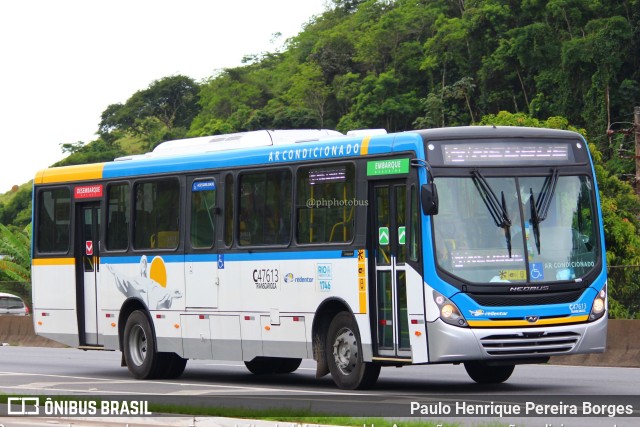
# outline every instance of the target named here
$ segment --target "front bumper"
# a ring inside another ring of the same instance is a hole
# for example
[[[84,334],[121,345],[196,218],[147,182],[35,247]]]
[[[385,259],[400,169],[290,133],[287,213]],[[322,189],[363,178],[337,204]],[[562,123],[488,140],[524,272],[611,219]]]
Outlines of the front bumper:
[[[430,363],[460,362],[474,360],[498,361],[506,359],[513,360],[521,359],[528,360],[553,356],[587,353],[600,353],[606,350],[607,320],[606,316],[594,322],[557,326],[548,326],[528,328],[460,328],[444,323],[439,319],[427,324],[427,332]]]

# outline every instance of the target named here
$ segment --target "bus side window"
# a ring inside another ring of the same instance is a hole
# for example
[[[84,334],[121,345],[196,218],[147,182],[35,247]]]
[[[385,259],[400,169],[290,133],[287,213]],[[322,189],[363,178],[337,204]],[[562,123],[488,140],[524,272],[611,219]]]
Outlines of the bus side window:
[[[215,185],[213,180],[195,181],[192,186],[191,201],[191,221],[190,225],[191,243],[192,247],[197,248],[211,248],[214,243],[215,213],[216,203],[216,192]]]
[[[127,183],[119,184],[109,185],[108,190],[108,201],[107,199],[108,212],[106,236],[106,246],[108,250],[120,250],[127,249],[129,242],[129,236],[128,232],[129,226],[129,220],[130,188]]]
[[[286,244],[290,241],[292,181],[290,171],[280,171],[249,173],[241,175],[239,180],[240,188],[239,219],[238,225],[240,245]]]
[[[69,251],[70,235],[70,192],[67,187],[57,189],[41,191],[39,195],[37,218],[37,244],[39,252],[48,253],[60,253]]]
[[[224,241],[226,246],[231,246],[233,242],[234,206],[234,198],[233,194],[234,182],[232,173],[226,176],[224,187],[225,187],[225,192],[224,209],[223,207],[224,215]]]
[[[358,204],[355,198],[355,168],[353,164],[340,164],[321,167],[316,166],[308,167],[300,167],[297,172],[297,183],[296,206],[297,211],[296,238],[299,243],[313,243],[317,244],[330,243],[345,243],[351,241],[353,237],[355,210]]]
[[[179,243],[179,185],[176,179],[141,183],[136,184],[135,189],[136,198],[135,205],[134,242],[136,249],[176,249]]]

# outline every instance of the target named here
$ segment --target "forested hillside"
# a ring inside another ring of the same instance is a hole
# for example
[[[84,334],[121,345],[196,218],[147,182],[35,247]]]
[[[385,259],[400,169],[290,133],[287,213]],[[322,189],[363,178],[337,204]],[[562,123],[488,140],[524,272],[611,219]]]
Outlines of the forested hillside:
[[[640,105],[640,0],[367,0],[332,0],[323,14],[315,17],[279,51],[247,55],[242,66],[224,70],[200,83],[187,76],[168,76],[152,83],[119,104],[105,106],[98,129],[99,139],[89,143],[64,143],[62,149],[72,154],[59,164],[73,164],[109,160],[119,155],[148,151],[163,140],[267,128],[331,128],[343,131],[359,128],[385,128],[390,131],[484,123],[545,126],[582,129],[597,160],[607,235],[608,256],[614,278],[611,292],[613,313],[619,317],[640,316],[640,203],[631,188],[635,162],[628,152],[633,149],[633,135],[606,131],[631,127],[634,106]],[[29,208],[30,197],[21,196],[22,188],[12,197],[0,202],[0,222],[22,229],[31,218],[18,212]]]

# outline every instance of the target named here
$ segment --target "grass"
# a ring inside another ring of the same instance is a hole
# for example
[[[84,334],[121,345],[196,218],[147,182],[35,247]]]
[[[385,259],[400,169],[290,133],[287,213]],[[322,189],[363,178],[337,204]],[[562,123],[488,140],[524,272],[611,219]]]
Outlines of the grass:
[[[456,427],[460,424],[437,421],[428,421],[396,420],[389,418],[377,418],[332,416],[320,415],[307,411],[274,408],[260,410],[244,408],[224,408],[154,403],[150,401],[148,405],[149,411],[155,414],[182,416],[201,416],[264,420],[273,421],[274,425],[278,423],[285,423],[289,425],[300,426],[328,425],[343,426],[366,427]],[[38,397],[42,400],[49,399],[56,401],[69,401],[92,400],[100,403],[100,399],[82,396],[32,396]],[[9,397],[25,397],[23,396],[0,394],[0,402],[6,404]]]
[[[157,403],[148,401],[148,410],[154,415],[217,417],[270,421],[274,422],[274,427],[311,427],[321,425],[364,427],[460,427],[459,423],[449,422],[441,420],[414,420],[406,418],[356,417],[321,415],[308,410],[281,409],[277,408],[266,409],[199,406]],[[49,399],[56,401],[75,401],[86,400],[100,402],[100,399],[89,396],[45,396],[41,395],[32,397],[38,397],[42,400]],[[505,427],[506,423],[493,423],[477,424],[478,427]],[[0,403],[7,403],[8,397],[24,397],[24,395],[9,395],[0,393]]]

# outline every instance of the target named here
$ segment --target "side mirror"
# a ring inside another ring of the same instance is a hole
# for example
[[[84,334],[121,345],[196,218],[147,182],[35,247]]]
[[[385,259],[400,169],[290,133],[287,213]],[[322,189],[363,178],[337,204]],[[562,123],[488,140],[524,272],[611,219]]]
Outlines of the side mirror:
[[[436,186],[434,182],[427,184],[423,184],[421,188],[421,201],[423,213],[426,215],[438,215],[438,195]]]

